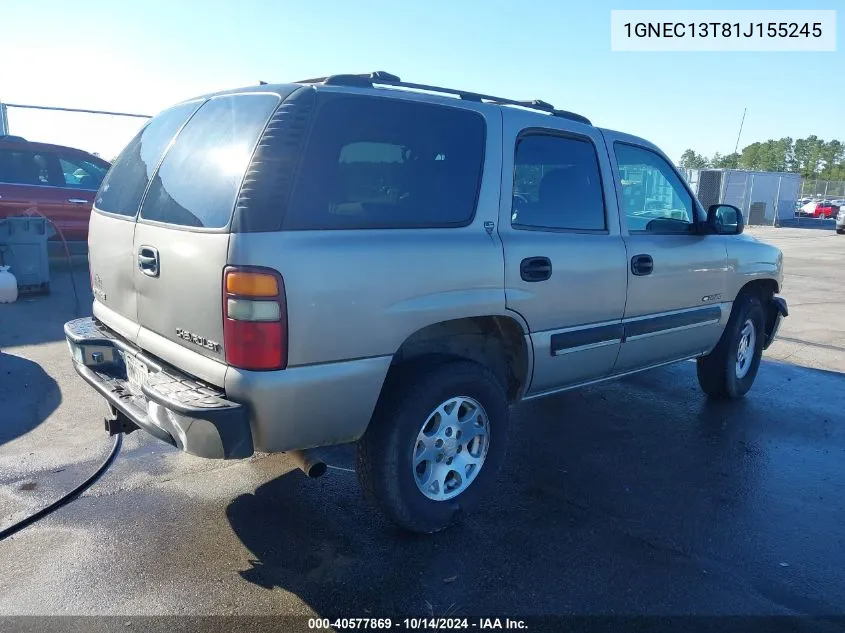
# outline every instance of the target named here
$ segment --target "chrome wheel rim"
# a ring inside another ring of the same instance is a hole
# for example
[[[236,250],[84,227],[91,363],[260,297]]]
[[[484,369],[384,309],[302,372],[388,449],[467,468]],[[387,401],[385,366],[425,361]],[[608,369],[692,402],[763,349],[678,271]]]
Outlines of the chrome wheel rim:
[[[742,379],[747,375],[750,369],[755,352],[756,334],[754,323],[748,318],[743,325],[741,332],[736,355],[735,372],[737,378]]]
[[[431,500],[440,501],[451,499],[465,491],[479,474],[488,452],[490,435],[488,415],[479,402],[466,395],[447,399],[431,412],[419,431],[413,450],[412,469],[415,482],[421,493]]]

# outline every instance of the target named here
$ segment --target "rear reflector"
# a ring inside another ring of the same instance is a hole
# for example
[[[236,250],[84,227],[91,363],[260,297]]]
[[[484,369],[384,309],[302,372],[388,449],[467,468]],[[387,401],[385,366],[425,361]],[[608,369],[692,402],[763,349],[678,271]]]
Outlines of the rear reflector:
[[[233,294],[252,297],[276,297],[279,293],[279,286],[275,275],[266,273],[229,271],[226,276],[226,289],[229,294]]]
[[[224,272],[223,318],[224,322],[224,347],[227,364],[249,370],[276,370],[285,368],[287,360],[287,332],[285,294],[283,281],[278,272],[268,269],[228,267]],[[253,300],[259,296],[262,300]]]

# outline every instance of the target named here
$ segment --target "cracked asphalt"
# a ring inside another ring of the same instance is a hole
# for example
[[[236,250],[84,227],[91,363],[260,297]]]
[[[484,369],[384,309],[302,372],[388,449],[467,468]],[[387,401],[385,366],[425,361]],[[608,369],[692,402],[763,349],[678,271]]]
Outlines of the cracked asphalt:
[[[239,462],[206,461],[183,454],[139,432],[126,436],[122,453],[108,473],[78,500],[0,544],[0,615],[31,614],[209,615],[216,614],[278,614],[370,616],[602,614],[613,615],[845,615],[845,292],[842,281],[845,239],[826,229],[749,229],[784,250],[789,314],[778,340],[765,355],[756,384],[744,401],[726,405],[709,404],[697,388],[694,363],[688,362],[522,405],[516,410],[508,459],[494,495],[463,525],[431,538],[403,535],[370,511],[360,494],[348,446],[332,450],[328,475],[308,481],[285,455],[261,455]],[[75,315],[68,266],[56,267],[52,296],[24,299],[0,309],[0,528],[55,499],[87,476],[106,455],[112,443],[102,428],[103,404],[72,370],[60,325]],[[85,267],[74,268],[84,313],[91,302]]]

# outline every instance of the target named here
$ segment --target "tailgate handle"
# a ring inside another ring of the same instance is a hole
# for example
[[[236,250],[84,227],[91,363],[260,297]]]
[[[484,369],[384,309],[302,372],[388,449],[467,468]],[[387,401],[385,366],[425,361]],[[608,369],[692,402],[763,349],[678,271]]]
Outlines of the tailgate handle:
[[[159,254],[156,248],[148,246],[141,246],[138,252],[138,266],[142,273],[151,277],[159,277]]]

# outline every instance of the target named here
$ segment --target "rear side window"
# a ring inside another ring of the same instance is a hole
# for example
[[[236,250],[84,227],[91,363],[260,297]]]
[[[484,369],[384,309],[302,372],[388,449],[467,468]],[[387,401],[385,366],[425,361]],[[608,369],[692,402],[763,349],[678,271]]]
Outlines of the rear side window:
[[[515,158],[512,209],[512,224],[517,227],[572,230],[606,230],[606,220],[599,165],[594,144],[588,140],[538,133],[522,137],[517,144]]]
[[[104,179],[95,199],[95,206],[100,210],[126,216],[134,216],[138,210],[143,195],[162,154],[175,134],[200,104],[198,100],[173,107],[161,113],[151,120],[130,142],[118,157]]]
[[[470,110],[384,98],[340,97],[327,101],[317,114],[283,224],[284,229],[295,230],[438,227],[467,225],[474,215],[483,164],[485,129],[484,117]]]
[[[35,151],[21,150],[0,150],[0,182],[11,184],[42,186],[56,186],[60,184],[55,176],[54,164],[55,160],[55,155]]]
[[[265,94],[237,94],[214,98],[205,103],[184,127],[162,162],[143,204],[140,218],[183,226],[209,228],[221,228],[228,224],[239,188],[258,138],[279,101],[278,96]]]

